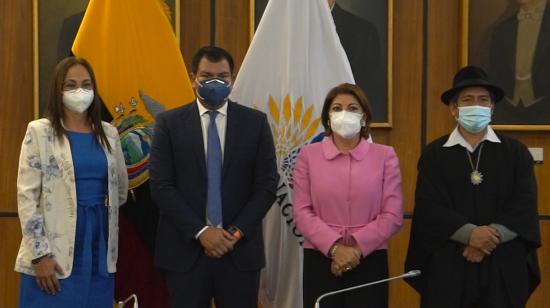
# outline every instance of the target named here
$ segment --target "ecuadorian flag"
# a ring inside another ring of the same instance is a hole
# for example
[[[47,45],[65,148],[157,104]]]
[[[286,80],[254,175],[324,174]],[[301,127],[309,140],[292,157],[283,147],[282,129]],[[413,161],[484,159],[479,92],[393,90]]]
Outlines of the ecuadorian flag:
[[[128,113],[133,109],[148,122],[153,120],[156,113],[193,101],[195,97],[177,40],[171,26],[165,2],[161,0],[91,0],[85,14],[72,48],[73,54],[89,61],[95,72],[101,97],[115,119],[123,113]]]

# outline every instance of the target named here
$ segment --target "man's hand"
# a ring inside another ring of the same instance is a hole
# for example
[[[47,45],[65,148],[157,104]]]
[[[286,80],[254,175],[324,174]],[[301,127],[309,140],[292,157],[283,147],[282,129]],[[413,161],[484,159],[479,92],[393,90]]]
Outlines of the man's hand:
[[[467,261],[474,263],[480,263],[486,255],[479,249],[475,248],[471,246],[466,246],[463,252],[463,256],[465,257]]]
[[[361,253],[358,247],[353,246],[349,246],[338,244],[337,248],[332,256],[333,262],[333,266],[331,266],[331,271],[334,267],[333,273],[340,273],[340,276],[344,272],[349,271],[356,267],[360,263]]]
[[[209,227],[204,230],[198,238],[206,253],[209,257],[220,258],[229,251],[233,249],[234,244],[238,241],[236,238],[225,230],[220,228],[215,228]]]
[[[496,247],[500,242],[499,236],[498,232],[494,229],[488,226],[476,226],[472,231],[470,235],[469,242],[469,246],[479,249],[486,255],[490,255],[491,253]]]
[[[36,276],[36,281],[40,289],[45,292],[52,295],[62,290],[60,284],[56,276],[56,272],[62,275],[64,274],[61,268],[52,256],[44,256],[37,263],[33,265]]]

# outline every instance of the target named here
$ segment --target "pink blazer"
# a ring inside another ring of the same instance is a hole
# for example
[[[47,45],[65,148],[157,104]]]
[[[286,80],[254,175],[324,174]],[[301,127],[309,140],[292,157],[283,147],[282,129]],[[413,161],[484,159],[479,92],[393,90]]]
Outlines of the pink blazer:
[[[331,246],[337,241],[350,245],[356,242],[360,247],[364,257],[375,250],[386,249],[388,239],[400,229],[403,221],[403,198],[401,184],[401,178],[398,159],[393,147],[377,144],[369,143],[364,139],[349,153],[340,153],[329,136],[321,142],[307,145],[302,148],[296,160],[293,177],[293,187],[294,191],[293,208],[296,225],[304,237],[304,248],[316,249],[327,255]]]

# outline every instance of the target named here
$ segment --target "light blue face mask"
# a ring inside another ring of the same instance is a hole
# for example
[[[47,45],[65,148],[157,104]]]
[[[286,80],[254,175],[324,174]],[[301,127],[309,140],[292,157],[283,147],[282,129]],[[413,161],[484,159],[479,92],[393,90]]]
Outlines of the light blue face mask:
[[[491,108],[487,107],[479,106],[468,106],[466,107],[458,107],[459,114],[458,121],[461,127],[472,133],[478,133],[484,130],[488,125],[491,121]]]

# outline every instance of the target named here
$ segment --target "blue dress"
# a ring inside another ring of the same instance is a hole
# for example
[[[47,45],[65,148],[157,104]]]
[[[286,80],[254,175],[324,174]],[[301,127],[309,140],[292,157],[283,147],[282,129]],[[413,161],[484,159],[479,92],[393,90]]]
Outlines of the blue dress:
[[[34,276],[21,274],[20,299],[19,308],[31,308],[35,307],[44,308],[62,308],[66,307],[93,308],[113,307],[114,291],[114,275],[107,272],[107,253],[108,213],[104,203],[108,188],[107,160],[103,149],[96,142],[92,133],[81,133],[67,131],[70,144],[75,173],[77,196],[77,217],[73,269],[71,275],[65,279],[59,279],[62,290],[54,295],[50,295],[40,290]]]

